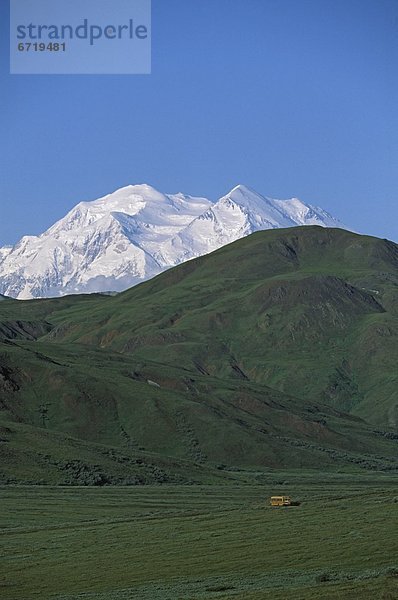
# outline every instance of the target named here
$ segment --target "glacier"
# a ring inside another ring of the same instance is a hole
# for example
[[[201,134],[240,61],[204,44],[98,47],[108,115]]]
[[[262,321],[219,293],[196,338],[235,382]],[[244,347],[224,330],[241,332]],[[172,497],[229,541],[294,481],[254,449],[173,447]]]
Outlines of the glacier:
[[[313,225],[348,229],[340,221],[322,209],[295,198],[281,200],[265,197],[244,185],[237,185],[226,195],[216,201],[181,193],[165,194],[146,184],[126,186],[96,200],[79,203],[64,217],[39,236],[25,236],[14,246],[0,247],[0,294],[19,299],[54,297],[71,294],[116,291],[122,291],[182,262],[206,254],[253,232],[266,229]]]

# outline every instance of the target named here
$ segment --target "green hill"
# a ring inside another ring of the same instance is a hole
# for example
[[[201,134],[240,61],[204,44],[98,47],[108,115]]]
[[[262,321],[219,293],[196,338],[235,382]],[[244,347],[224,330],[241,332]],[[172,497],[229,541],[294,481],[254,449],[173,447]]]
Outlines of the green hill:
[[[52,300],[2,301],[0,311],[0,412],[8,441],[2,444],[16,465],[26,465],[29,434],[37,436],[43,453],[52,431],[50,461],[56,444],[59,462],[68,462],[75,440],[90,446],[85,468],[111,481],[137,475],[130,462],[143,454],[154,462],[171,463],[167,477],[189,478],[185,461],[195,466],[193,480],[226,476],[226,467],[260,469],[285,467],[395,469],[398,434],[397,364],[398,352],[398,246],[391,242],[338,230],[309,227],[258,232],[204,257],[183,264],[117,296],[71,296]],[[104,464],[103,452],[117,448],[125,458],[118,463]],[[67,479],[59,466],[55,465],[51,481]],[[46,479],[45,464],[34,475]],[[22,467],[21,477],[29,479],[29,468]]]

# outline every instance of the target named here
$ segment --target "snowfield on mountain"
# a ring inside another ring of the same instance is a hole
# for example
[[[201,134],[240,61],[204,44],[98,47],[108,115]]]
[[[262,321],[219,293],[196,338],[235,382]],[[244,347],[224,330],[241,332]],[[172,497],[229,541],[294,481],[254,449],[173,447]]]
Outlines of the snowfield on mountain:
[[[260,230],[305,225],[346,228],[341,222],[320,208],[307,204],[296,198],[281,200],[265,197],[243,185],[238,185],[225,196],[215,202],[203,197],[195,197],[182,194],[164,194],[146,184],[126,186],[97,200],[77,204],[68,214],[39,236],[25,236],[13,247],[7,246],[0,249],[0,293],[14,298],[23,299],[62,296],[68,294],[114,291],[122,291],[184,261],[209,253],[238,239]]]

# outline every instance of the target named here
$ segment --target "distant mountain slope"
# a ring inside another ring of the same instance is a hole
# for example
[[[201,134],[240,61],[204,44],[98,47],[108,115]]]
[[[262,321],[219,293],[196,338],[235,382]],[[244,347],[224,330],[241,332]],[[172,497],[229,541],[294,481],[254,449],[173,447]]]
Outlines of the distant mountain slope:
[[[103,291],[121,291],[191,258],[205,254],[258,230],[305,225],[344,227],[341,223],[323,210],[304,203],[297,199],[277,200],[266,198],[240,184],[217,202],[181,194],[165,195],[146,184],[126,187],[93,202],[81,202],[64,217],[40,236],[25,236],[13,247],[0,248],[0,292],[15,298],[52,297],[69,294]]]

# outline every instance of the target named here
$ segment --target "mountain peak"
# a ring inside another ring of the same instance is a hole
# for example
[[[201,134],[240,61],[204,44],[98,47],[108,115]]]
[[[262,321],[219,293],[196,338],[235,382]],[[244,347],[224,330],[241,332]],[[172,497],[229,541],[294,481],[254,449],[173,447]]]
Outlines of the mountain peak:
[[[300,225],[343,226],[325,211],[295,199],[287,200],[274,200],[261,195],[244,184],[238,184],[225,196],[214,202],[202,197],[195,197],[182,194],[164,194],[146,183],[125,186],[95,200],[78,203],[68,214],[39,236],[25,236],[12,248],[0,248],[0,293],[16,298],[42,297],[87,292],[121,291],[155,275],[164,270],[187,260],[213,251],[255,231]]]
[[[148,184],[145,183],[141,184],[131,184],[118,189],[110,195],[122,193],[120,194],[134,194],[141,195],[145,197],[158,197],[158,196],[162,197],[164,196],[159,190]]]
[[[240,192],[244,194],[247,193],[256,193],[253,189],[243,184],[239,184],[232,188],[232,190],[226,195],[231,195],[235,193],[236,192]]]

